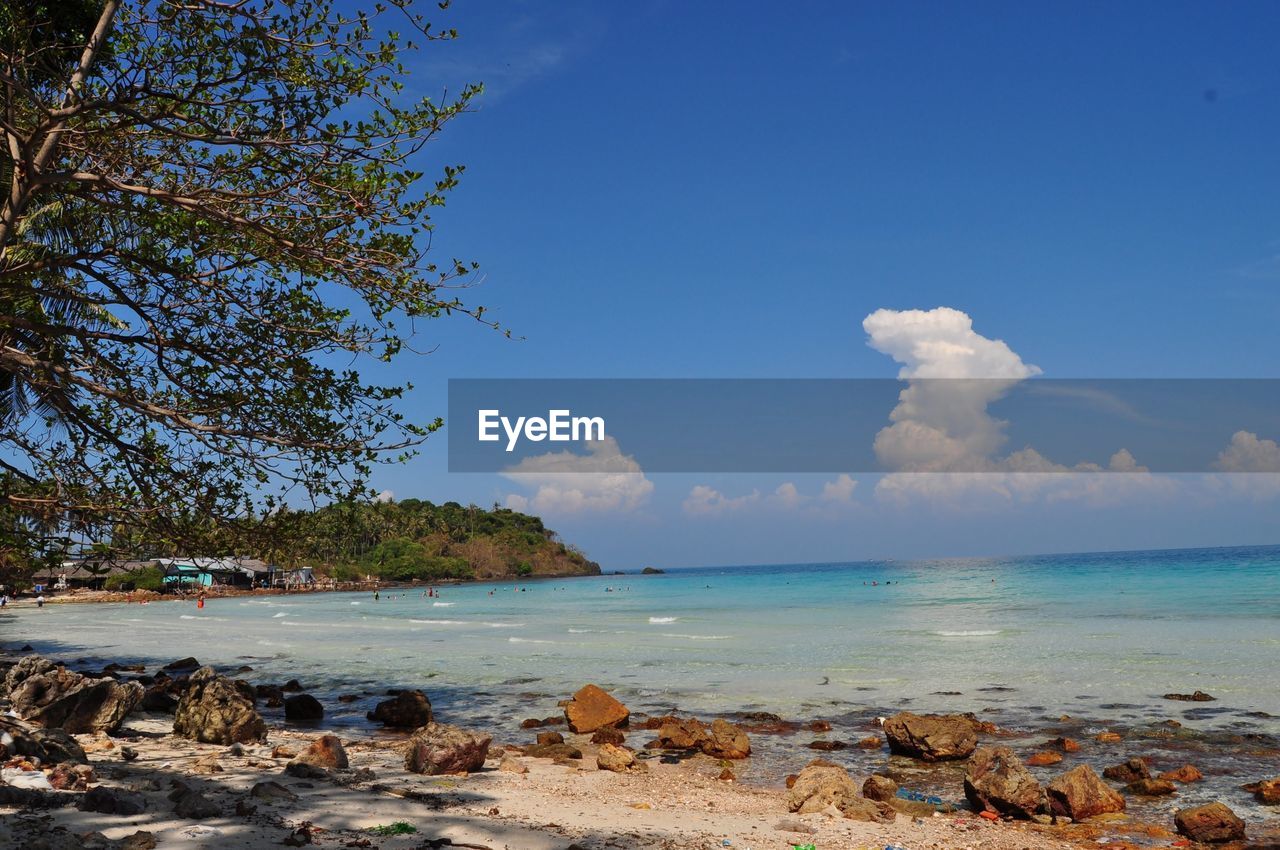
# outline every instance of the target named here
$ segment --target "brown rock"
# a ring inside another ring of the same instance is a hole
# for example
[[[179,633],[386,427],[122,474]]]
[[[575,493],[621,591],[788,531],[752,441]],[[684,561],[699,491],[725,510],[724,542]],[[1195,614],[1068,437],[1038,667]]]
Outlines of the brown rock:
[[[863,796],[871,800],[883,802],[890,802],[895,799],[899,786],[895,781],[887,777],[873,774],[864,783],[862,789]]]
[[[625,741],[625,733],[621,730],[614,727],[602,727],[595,732],[590,741],[595,744],[605,744],[622,745]]]
[[[1047,793],[1053,814],[1068,816],[1077,821],[1097,815],[1125,811],[1125,799],[1109,786],[1087,765],[1079,765],[1056,779],[1048,786]]]
[[[293,750],[283,745],[278,745],[273,748],[270,756],[274,759],[292,759],[298,754]]]
[[[1260,803],[1267,805],[1275,805],[1280,804],[1280,778],[1255,782],[1244,786],[1244,790],[1251,792]]]
[[[701,744],[701,749],[705,754],[714,758],[736,760],[747,758],[751,752],[749,737],[741,727],[722,719],[717,719],[712,722],[709,735]]]
[[[1072,738],[1060,737],[1049,742],[1047,746],[1051,748],[1059,750],[1064,753],[1074,753],[1080,751],[1080,744]]]
[[[1216,700],[1216,698],[1200,690],[1196,690],[1193,694],[1173,693],[1163,694],[1164,699],[1177,701],[1188,701],[1203,702]]]
[[[1102,743],[1117,743],[1123,740],[1122,736],[1118,733],[1111,731],[1104,731],[1095,736],[1095,740]]]
[[[1032,755],[1026,760],[1026,764],[1032,766],[1048,766],[1059,763],[1063,760],[1063,755],[1059,753],[1050,751],[1040,751]]]
[[[251,702],[240,693],[232,682],[209,667],[204,667],[191,675],[188,685],[179,701],[174,718],[174,734],[197,741],[225,745],[261,741],[266,735],[265,724]]]
[[[866,750],[879,750],[885,742],[877,736],[868,736],[858,741],[856,745],[858,748]]]
[[[666,719],[659,729],[657,740],[659,749],[695,749],[700,747],[709,734],[705,724],[694,718],[681,719],[672,717]]]
[[[96,782],[96,776],[91,766],[84,764],[61,763],[55,766],[48,776],[49,783],[56,790],[83,791],[87,790],[88,784]]]
[[[968,765],[964,781],[965,796],[977,811],[987,811],[1022,819],[1031,819],[1045,804],[1045,794],[1039,783],[1007,747],[984,747],[975,752]]]
[[[1174,770],[1161,773],[1157,778],[1185,784],[1203,780],[1203,775],[1197,768],[1190,764],[1187,764]]]
[[[296,761],[316,767],[328,769],[345,769],[349,767],[349,760],[341,741],[337,736],[329,734],[320,737],[315,740],[300,754],[296,757]]]
[[[1198,843],[1217,843],[1241,840],[1245,839],[1245,824],[1230,808],[1219,802],[1176,811],[1174,819],[1177,832]]]
[[[720,781],[736,781],[736,777],[734,773],[731,769],[726,767],[722,769],[721,773],[717,776]]]
[[[562,759],[581,759],[584,755],[579,748],[567,743],[539,745],[532,745],[524,748],[524,755],[537,758]]]
[[[635,767],[637,762],[633,753],[625,748],[610,744],[602,744],[599,749],[597,755],[597,769],[615,772],[625,772]]]
[[[192,772],[199,775],[211,775],[224,772],[224,769],[216,752],[208,755],[198,758],[192,763]]]
[[[588,684],[575,693],[573,698],[564,708],[565,718],[571,731],[578,733],[591,733],[605,726],[621,727],[627,725],[629,711],[622,703],[594,684]]]
[[[14,713],[31,724],[50,729],[61,729],[71,734],[116,730],[131,711],[139,705],[145,692],[143,686],[135,682],[121,683],[112,678],[89,678],[39,656],[27,656],[9,669],[4,678],[4,686]]]
[[[544,724],[543,720],[536,718],[527,718],[520,723],[520,728],[526,729],[541,728]]]
[[[828,722],[823,720],[816,720],[811,722],[808,726],[809,731],[817,733],[830,732],[833,726]]]
[[[976,749],[977,739],[972,718],[961,715],[919,715],[909,712],[902,712],[887,719],[883,725],[891,752],[932,762],[967,758]]]
[[[788,810],[794,813],[806,814],[821,811],[832,805],[837,805],[841,802],[859,797],[857,785],[845,768],[828,764],[809,764],[798,775],[788,795]]]
[[[498,771],[520,774],[528,774],[528,768],[522,762],[510,756],[503,756],[498,767]]]
[[[1124,783],[1132,783],[1142,779],[1150,779],[1150,773],[1146,762],[1140,758],[1133,758],[1121,764],[1106,767],[1102,773],[1105,778]]]
[[[846,742],[837,740],[815,740],[806,745],[810,749],[821,751],[837,751],[847,749],[848,745]]]
[[[564,743],[564,738],[561,733],[553,731],[537,733],[536,740],[538,745],[559,744]]]
[[[367,714],[368,719],[392,728],[410,728],[415,729],[430,724],[433,719],[431,704],[426,695],[420,690],[404,690],[390,699],[378,703],[372,711]]]
[[[492,738],[488,735],[479,735],[452,725],[430,722],[411,736],[405,755],[405,767],[409,772],[432,775],[473,772],[482,769]]]
[[[1173,782],[1167,780],[1150,778],[1141,778],[1130,783],[1125,787],[1129,793],[1141,796],[1161,796],[1174,794],[1177,790]]]

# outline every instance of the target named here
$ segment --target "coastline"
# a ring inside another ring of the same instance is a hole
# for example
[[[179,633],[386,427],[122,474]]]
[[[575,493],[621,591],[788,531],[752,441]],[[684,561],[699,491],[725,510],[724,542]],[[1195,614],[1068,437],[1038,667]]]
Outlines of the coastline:
[[[515,717],[501,727],[478,730],[494,735],[482,770],[461,776],[424,776],[406,772],[403,753],[410,733],[367,726],[356,728],[270,721],[261,744],[224,746],[198,743],[173,735],[173,717],[150,711],[134,713],[117,732],[76,735],[88,754],[96,785],[138,793],[147,801],[144,812],[127,816],[60,808],[23,814],[21,807],[3,806],[0,845],[37,847],[34,836],[102,834],[105,847],[276,845],[298,841],[332,846],[509,848],[603,850],[607,848],[788,847],[812,844],[820,848],[877,846],[1056,850],[1103,844],[1124,848],[1186,846],[1168,819],[1112,814],[1077,822],[1045,822],[980,817],[963,802],[963,762],[931,764],[886,753],[884,774],[935,792],[955,807],[893,801],[898,814],[890,824],[852,820],[831,808],[799,815],[788,810],[788,789],[776,780],[752,782],[751,758],[729,761],[704,754],[645,749],[659,719],[635,716],[623,734],[641,756],[638,769],[618,773],[596,768],[600,748],[589,734],[572,734],[557,716],[532,727]],[[808,749],[803,743],[824,729],[725,706],[725,717],[736,717],[755,742],[774,735],[789,739],[801,764],[830,753]],[[290,775],[289,760],[314,740],[336,731],[350,760],[345,769]],[[173,795],[195,787],[219,813],[194,819],[174,814]],[[1098,771],[1118,758],[1105,740],[1082,740],[1082,761]],[[1248,847],[1269,847],[1280,841],[1280,821],[1251,822]],[[539,735],[549,732],[582,753],[579,759],[562,750],[525,752]],[[982,723],[982,746],[1006,744],[1007,731]],[[409,822],[418,832],[399,836],[375,835],[371,828]],[[251,789],[264,780],[285,786],[289,797],[262,796]],[[159,843],[121,844],[140,830],[151,833]],[[251,667],[224,670],[252,681]],[[124,682],[142,671],[110,670]],[[1047,726],[1031,733],[1042,738],[1060,730]],[[27,654],[5,654],[6,667]],[[877,750],[884,750],[883,732],[874,735]],[[63,658],[70,670],[84,666]],[[852,776],[860,787],[868,775]]]

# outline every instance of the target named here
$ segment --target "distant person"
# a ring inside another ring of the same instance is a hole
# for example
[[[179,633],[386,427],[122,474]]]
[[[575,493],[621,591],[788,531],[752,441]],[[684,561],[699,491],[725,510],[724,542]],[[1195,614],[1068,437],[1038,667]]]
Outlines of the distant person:
[[[379,601],[380,597],[379,591],[375,590],[375,592],[373,596],[374,601]]]
[[[201,593],[198,598],[197,603],[197,608],[202,610],[205,606],[205,597],[203,593]]]
[[[38,608],[42,608],[45,603],[45,598],[42,593],[36,597],[36,603]]]

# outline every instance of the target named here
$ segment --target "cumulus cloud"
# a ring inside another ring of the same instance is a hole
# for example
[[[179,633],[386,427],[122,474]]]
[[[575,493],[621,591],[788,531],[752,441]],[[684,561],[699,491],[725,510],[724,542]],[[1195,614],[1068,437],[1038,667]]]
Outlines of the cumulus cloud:
[[[759,501],[760,495],[758,491],[742,496],[729,498],[720,491],[707,485],[695,485],[682,503],[682,507],[685,513],[692,516],[716,516],[736,511]]]
[[[393,502],[395,498],[395,492],[389,489],[384,489],[375,496],[373,501],[378,504]]]
[[[826,482],[823,487],[820,498],[823,502],[842,504],[851,502],[853,493],[858,482],[848,474],[842,474],[834,481]]]
[[[543,514],[632,511],[646,503],[655,487],[632,456],[623,454],[614,438],[606,436],[603,440],[585,443],[589,455],[580,455],[567,451],[550,453],[526,458],[500,474],[530,491],[532,495],[508,494],[505,504],[513,510]]]
[[[1217,457],[1215,467],[1224,472],[1235,473],[1280,472],[1280,447],[1275,440],[1267,439],[1260,439],[1257,434],[1242,430],[1233,435],[1229,444]]]

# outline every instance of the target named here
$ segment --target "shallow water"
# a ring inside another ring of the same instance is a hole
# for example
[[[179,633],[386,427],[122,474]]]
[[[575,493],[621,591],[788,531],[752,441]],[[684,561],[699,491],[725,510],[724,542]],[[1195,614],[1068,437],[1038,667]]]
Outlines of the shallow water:
[[[323,594],[210,600],[202,611],[190,603],[49,606],[0,616],[0,641],[80,659],[161,662],[188,655],[228,668],[251,664],[255,683],[298,678],[318,696],[363,693],[355,704],[329,702],[332,724],[363,722],[363,712],[389,687],[422,687],[443,719],[512,730],[522,717],[557,714],[556,702],[589,680],[615,691],[634,711],[710,714],[766,710],[797,720],[826,719],[837,725],[829,736],[852,741],[875,730],[874,717],[902,709],[970,711],[1028,735],[1010,741],[1020,749],[1061,733],[1085,738],[1113,723],[1126,733],[1126,744],[1080,754],[1098,767],[1132,754],[1157,755],[1160,770],[1191,760],[1209,775],[1209,782],[1183,790],[1177,804],[1223,794],[1247,809],[1257,809],[1235,785],[1276,772],[1280,701],[1280,547],[1267,547],[984,559],[708,568],[650,576],[616,576],[444,587],[438,600],[413,591],[367,594]],[[772,780],[815,755],[802,747],[812,733],[787,737],[759,736],[749,778]],[[886,755],[852,750],[829,754],[861,769],[882,764]],[[1209,703],[1169,702],[1160,695],[1200,689],[1219,698]],[[942,775],[911,777],[923,785],[942,783]],[[1182,728],[1157,725],[1175,718]]]

